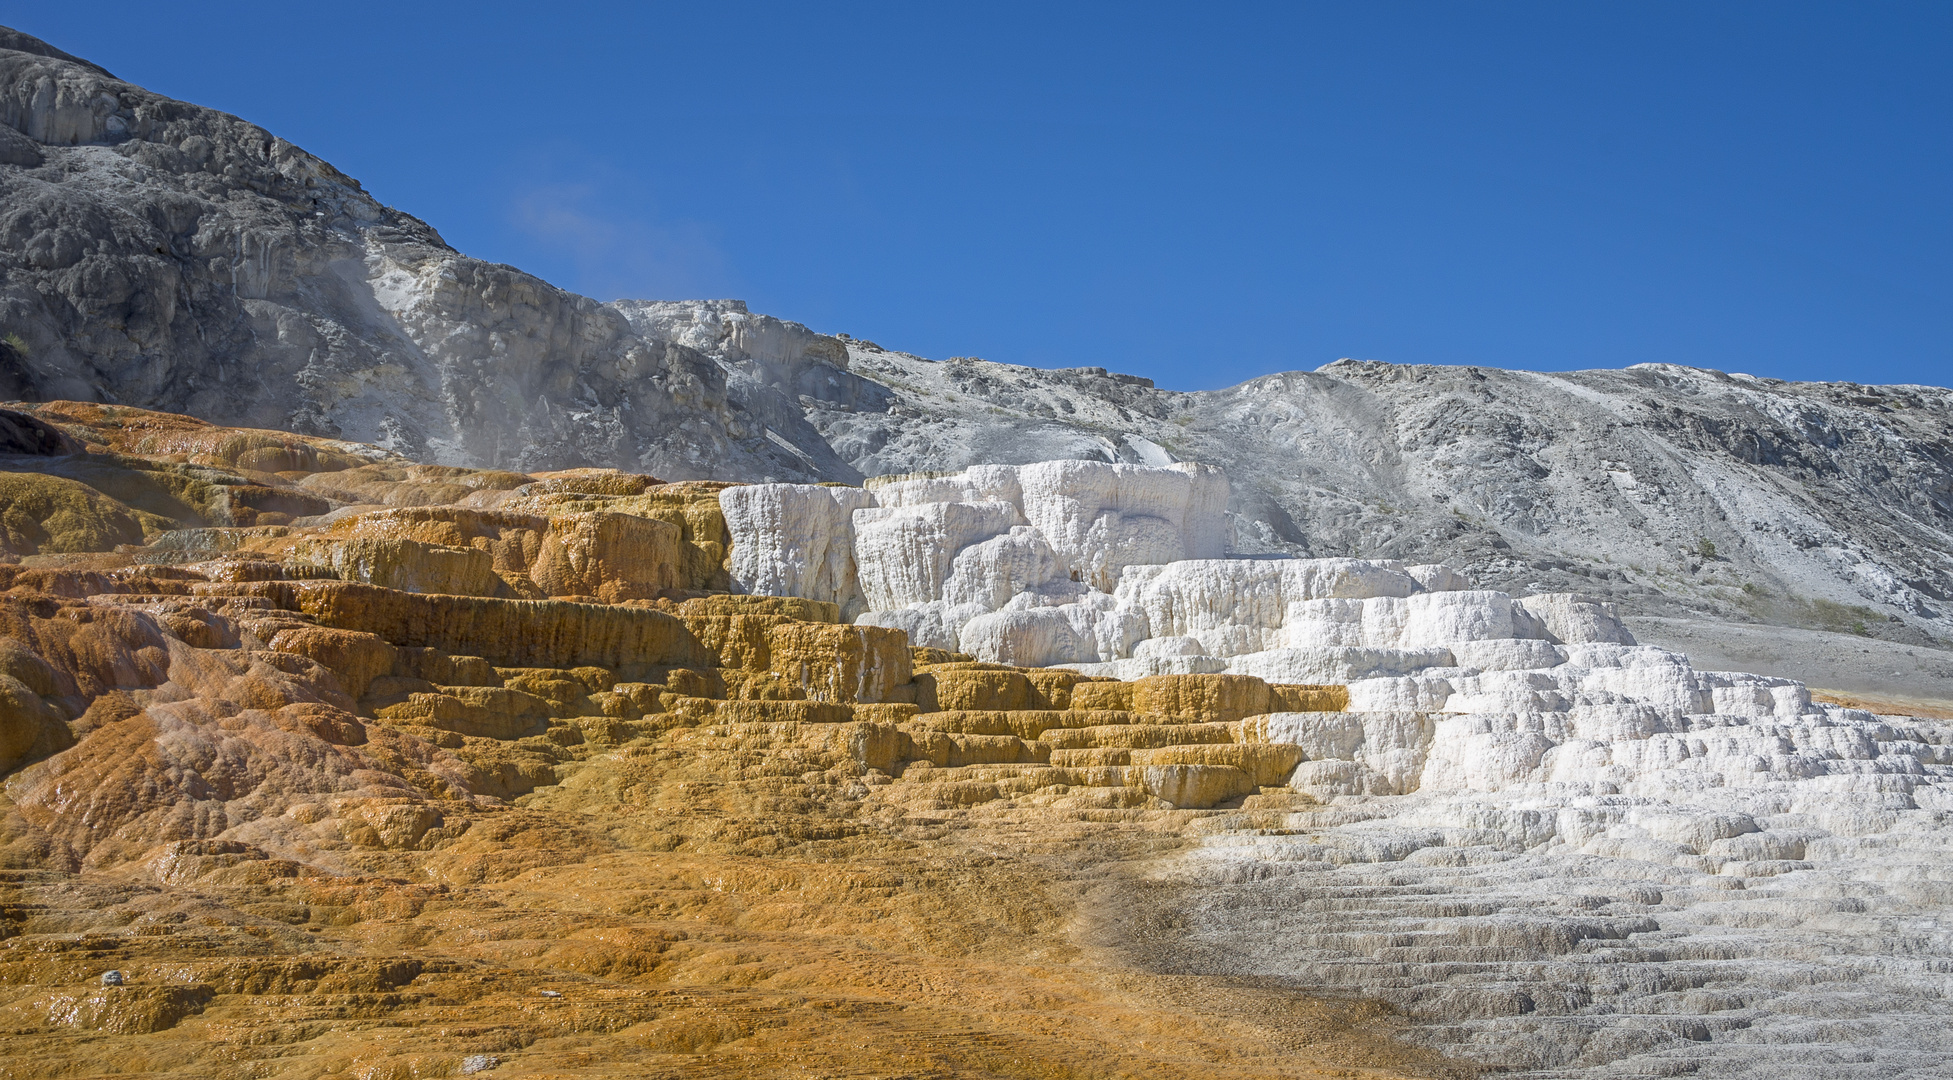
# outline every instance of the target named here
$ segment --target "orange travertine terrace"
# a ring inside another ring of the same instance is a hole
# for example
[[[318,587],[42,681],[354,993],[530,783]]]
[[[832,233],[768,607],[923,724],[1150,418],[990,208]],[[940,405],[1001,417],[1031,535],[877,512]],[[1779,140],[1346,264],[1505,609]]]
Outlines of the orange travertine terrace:
[[[1283,787],[1299,751],[1257,740],[1257,715],[1343,708],[1342,687],[1275,685],[1241,675],[1157,676],[1128,683],[911,647],[901,630],[841,624],[831,603],[728,593],[728,536],[713,484],[586,469],[538,475],[419,465],[372,447],[115,406],[56,402],[0,411],[0,850],[0,1072],[7,1076],[150,1075],[401,1078],[451,1075],[1213,1077],[1450,1075],[1454,1068],[1395,1042],[1385,1009],[1161,970],[1147,944],[1172,935],[1176,886],[1147,877],[1147,861],[1217,828],[1240,829],[1310,800]]]

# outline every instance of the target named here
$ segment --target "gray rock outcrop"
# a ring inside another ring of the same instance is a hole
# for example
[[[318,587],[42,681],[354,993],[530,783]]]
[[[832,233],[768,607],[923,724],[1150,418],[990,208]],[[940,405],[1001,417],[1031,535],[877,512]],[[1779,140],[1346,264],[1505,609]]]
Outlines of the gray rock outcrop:
[[[525,469],[618,464],[675,478],[767,472],[774,457],[794,461],[727,399],[725,374],[693,349],[639,336],[620,312],[509,267],[460,256],[423,222],[377,202],[353,180],[307,152],[235,117],[150,93],[23,34],[0,31],[0,366],[0,398],[106,401],[376,443],[431,462],[500,464]]]
[[[866,475],[1074,457],[1148,464],[1187,460],[1220,465],[1233,481],[1238,551],[1447,562],[1492,587],[1518,592],[1581,591],[1640,614],[1755,619],[1917,643],[1953,639],[1953,391],[1934,387],[1789,382],[1666,365],[1561,373],[1340,361],[1313,372],[1282,372],[1222,390],[1181,394],[1099,369],[1042,370],[961,358],[935,362],[852,343],[848,374],[888,388],[884,402],[801,400],[809,421],[856,470]]]
[[[426,223],[381,204],[329,164],[240,119],[147,92],[28,36],[0,30],[0,398],[101,400],[373,442],[428,462],[538,469],[600,464],[684,477],[856,483],[878,475],[1073,458],[1157,465],[1183,460],[1221,465],[1231,477],[1238,551],[1445,562],[1508,592],[1581,591],[1638,616],[1766,621],[1930,645],[1953,637],[1953,392],[1933,387],[1800,384],[1663,365],[1557,374],[1340,361],[1313,372],[1276,373],[1224,390],[1182,394],[1100,368],[1044,370],[959,357],[935,362],[748,311],[740,301],[596,301],[453,251]]]

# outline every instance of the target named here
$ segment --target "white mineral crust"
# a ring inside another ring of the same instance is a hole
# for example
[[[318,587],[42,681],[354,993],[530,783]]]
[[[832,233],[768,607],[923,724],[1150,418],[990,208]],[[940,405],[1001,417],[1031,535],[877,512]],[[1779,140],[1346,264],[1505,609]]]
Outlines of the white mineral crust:
[[[1304,752],[1288,783],[1321,806],[1248,820],[1214,819],[1214,834],[1160,872],[1194,887],[1173,963],[1187,970],[1265,977],[1388,1000],[1419,1022],[1414,1035],[1449,1053],[1537,1076],[1927,1077],[1953,1073],[1953,725],[1815,704],[1802,683],[1759,675],[1696,670],[1682,654],[1636,644],[1610,607],[1567,592],[1518,597],[1479,588],[1451,567],[1346,559],[1225,558],[1227,481],[1215,469],[1179,464],[1163,468],[1070,461],[886,481],[864,490],[761,484],[723,492],[740,587],[864,605],[859,622],[905,628],[914,642],[1021,665],[1061,665],[1112,677],[1230,672],[1275,682],[1346,685],[1347,712],[1270,714],[1242,721],[1242,740],[1290,744]]]

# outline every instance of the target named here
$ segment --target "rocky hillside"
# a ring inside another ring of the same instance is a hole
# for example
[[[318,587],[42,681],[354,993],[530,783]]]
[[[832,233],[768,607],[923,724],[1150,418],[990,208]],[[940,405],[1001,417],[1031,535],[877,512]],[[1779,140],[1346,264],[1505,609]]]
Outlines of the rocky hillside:
[[[1793,383],[1663,365],[1558,374],[1340,361],[1316,371],[1274,374],[1223,390],[1180,394],[1096,369],[1048,371],[961,358],[936,363],[851,342],[849,370],[801,380],[806,420],[859,474],[954,469],[982,461],[1024,463],[1062,456],[1159,464],[1181,459],[1220,465],[1233,481],[1237,551],[1443,561],[1508,591],[1579,590],[1619,602],[1629,613],[1764,621],[1920,643],[1953,637],[1953,390]]]
[[[1341,361],[1316,371],[1273,374],[1227,390],[1182,394],[1097,368],[1042,370],[961,358],[932,362],[747,311],[738,301],[600,303],[451,250],[427,224],[379,203],[327,163],[240,119],[144,91],[27,36],[7,31],[0,44],[0,397],[112,402],[372,443],[428,464],[525,470],[601,466],[683,477],[856,482],[873,475],[1067,458],[1159,464],[1181,459],[1223,466],[1232,479],[1237,550],[1446,562],[1490,585],[1521,592],[1579,590],[1619,603],[1628,615],[1773,623],[1918,645],[1953,639],[1953,393],[1939,388],[1789,383],[1661,365],[1563,375]]]
[[[1607,606],[1569,593],[1509,597],[1445,567],[1362,560],[1226,558],[1228,479],[1212,466],[1056,461],[846,486],[677,481],[599,468],[533,473],[421,464],[379,447],[97,403],[52,402],[0,415],[0,1071],[27,1079],[102,1073],[266,1077],[933,1075],[1093,1078],[1471,1075],[1481,1067],[1537,1076],[1943,1077],[1953,1060],[1943,962],[1953,851],[1953,724],[1826,703],[1791,680],[1708,670],[1632,639]]]
[[[835,603],[724,592],[732,566],[720,484],[589,469],[538,475],[417,464],[379,448],[113,406],[65,403],[0,416],[0,766],[0,1072],[27,1079],[110,1073],[187,1077],[786,1076],[1315,1078],[1469,1075],[1403,1040],[1407,1025],[1374,1006],[1143,969],[1074,929],[1109,904],[1163,912],[1173,899],[1133,883],[1130,868],[1207,830],[1314,801],[1280,786],[1299,752],[1242,735],[1246,711],[1340,705],[1341,690],[1202,676],[1130,684],[1064,670],[1028,670],[910,646],[900,630],[837,623]]]
[[[241,119],[144,91],[25,35],[0,28],[0,396],[116,402],[378,444],[428,462],[543,469],[595,462],[654,470],[666,476],[761,473],[784,454],[728,399],[724,373],[693,351],[641,338],[618,312],[516,270],[459,255],[424,222],[381,204],[327,163]]]

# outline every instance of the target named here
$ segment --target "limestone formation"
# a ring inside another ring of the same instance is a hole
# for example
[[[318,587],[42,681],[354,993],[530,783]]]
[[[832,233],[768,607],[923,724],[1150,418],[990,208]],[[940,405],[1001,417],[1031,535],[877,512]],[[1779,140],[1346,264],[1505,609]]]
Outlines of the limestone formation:
[[[887,1063],[973,1024],[982,1037],[925,1051],[948,1074],[986,1070],[1003,1044],[1025,1075],[1315,1076],[1352,1062],[1429,1060],[1369,1018],[1294,997],[1284,1024],[1303,1018],[1332,1041],[1303,1060],[1233,1018],[1242,1005],[1174,1007],[1168,982],[1124,971],[1111,1008],[1096,970],[1066,938],[1073,886],[941,843],[945,816],[988,836],[975,814],[1032,813],[1062,851],[1144,852],[1217,805],[1284,797],[1299,750],[1253,737],[1254,713],[1343,707],[1341,687],[1272,686],[1250,675],[1164,677],[1126,684],[1073,671],[998,664],[911,644],[902,630],[843,620],[843,601],[860,601],[851,508],[878,509],[860,489],[732,487],[589,469],[540,475],[424,465],[337,440],[226,428],[145,410],[55,402],[18,414],[19,451],[0,474],[61,491],[95,521],[136,521],[121,533],[60,523],[61,543],[15,544],[0,569],[0,920],[0,1067],[28,1076],[105,1067],[199,1075],[242,1063],[256,1074],[430,1075],[561,1064],[567,1030],[583,1060],[629,1075],[681,1066],[708,1050],[715,1075],[766,1075],[809,1051]],[[951,582],[1008,600],[1010,559],[883,574],[875,588],[915,590]],[[706,913],[693,902],[736,879],[738,896],[814,897],[813,921],[781,908]],[[946,531],[921,500],[923,528],[866,529],[891,552],[928,553]],[[1081,532],[1108,538],[1144,515],[1102,491]],[[754,566],[824,597],[763,596],[723,589]],[[811,560],[778,529],[812,520],[842,532]],[[1115,476],[1125,491],[1193,491],[1183,471]],[[635,903],[662,894],[634,914],[571,913],[564,893]],[[875,982],[918,959],[935,966],[922,996]],[[780,967],[779,987],[756,990],[729,949]],[[828,1048],[836,1001],[880,1019],[840,1020],[849,1044]],[[562,1002],[583,1020],[534,1012],[534,1001]],[[1143,1054],[1110,1032],[1148,1032]],[[1014,507],[1003,526],[1035,534]],[[1086,548],[1081,566],[1117,565]]]
[[[1194,395],[1095,369],[1043,372],[965,359],[935,364],[716,302],[595,302],[463,256],[326,164],[237,119],[150,94],[28,36],[0,29],[0,394],[22,398],[0,414],[0,1071],[21,1076],[799,1075],[815,1062],[875,1075],[1173,1076],[1466,1075],[1479,1066],[1541,1076],[1945,1076],[1953,1067],[1946,969],[1953,727],[1930,717],[1873,714],[1786,678],[1704,670],[1629,633],[1619,613],[1784,620],[1921,643],[1943,632],[1946,391],[1789,384],[1660,366],[1558,375],[1344,363]]]
[[[1618,603],[1631,615],[1788,623],[1922,644],[1948,640],[1945,602],[1953,587],[1942,535],[1953,525],[1943,436],[1953,401],[1943,388],[1790,383],[1651,363],[1620,370],[1549,374],[1347,361],[1190,394],[1098,368],[1043,370],[961,357],[935,362],[750,311],[739,301],[590,300],[452,251],[428,225],[378,202],[333,166],[242,120],[150,93],[30,36],[6,30],[0,61],[1,322],[0,397],[116,403],[380,444],[427,465],[526,470],[601,467],[668,477],[855,484],[878,476],[1063,459],[1155,465],[1191,459],[1223,466],[1236,482],[1226,509],[1244,551],[1450,564],[1505,592],[1577,592]]]
[[[1636,644],[1609,605],[1568,593],[1509,598],[1447,567],[1340,559],[1176,559],[1201,516],[1160,512],[1131,532],[1165,558],[1122,565],[1116,553],[1131,519],[1098,495],[1112,485],[1144,490],[1147,467],[1067,463],[1064,469],[987,467],[870,487],[877,505],[824,517],[818,547],[858,576],[823,588],[885,607],[859,617],[989,661],[1062,663],[1091,681],[1071,685],[1068,705],[1090,721],[1023,722],[1009,712],[917,720],[952,736],[914,743],[941,775],[941,806],[1030,796],[1052,785],[1119,785],[1186,806],[1241,799],[1278,782],[1325,805],[1273,816],[1270,835],[1223,832],[1160,873],[1201,893],[1186,916],[1195,936],[1176,949],[1150,946],[1169,969],[1272,977],[1381,997],[1427,1022],[1431,1043],[1490,1064],[1557,1075],[1644,1075],[1646,1070],[1829,1075],[1827,1054],[1866,1055],[1867,1075],[1929,1075],[1953,1062],[1934,967],[1898,957],[1944,947],[1937,932],[1903,944],[1878,937],[1889,919],[1928,920],[1941,904],[1953,798],[1953,726],[1822,704],[1791,679],[1694,669],[1683,655]],[[1844,977],[1819,975],[1803,927],[1821,911],[1856,979],[1877,979],[1880,1002],[1835,1006],[1860,1026],[1827,1037],[1837,1047],[1814,1055],[1801,1022]],[[1883,860],[1891,834],[1907,836],[1902,887],[1850,885]],[[794,543],[753,533],[733,515],[734,552],[754,545],[769,565],[788,557]],[[1260,912],[1291,899],[1313,913],[1342,912],[1337,932]],[[1675,974],[1666,958],[1755,957],[1711,974]],[[1157,727],[1114,717],[1175,715],[1202,721],[1155,742]],[[1668,1002],[1674,981],[1716,989],[1718,1004]],[[1334,901],[1390,883],[1373,918]],[[1500,898],[1481,909],[1427,899],[1431,888]],[[727,492],[747,505],[783,501],[760,484]],[[1032,515],[1025,475],[1047,480],[1037,498],[1063,512]],[[1539,909],[1512,927],[1503,911],[1519,902]],[[1763,898],[1725,915],[1730,893]],[[1868,895],[1878,895],[1878,917],[1856,919]],[[1563,900],[1563,883],[1577,883],[1587,899]],[[1219,905],[1204,897],[1215,888],[1241,897]],[[981,694],[971,709],[1013,707]],[[1879,1018],[1891,1007],[1911,1019],[1894,1026]]]
[[[1931,1075],[1949,1059],[1940,1044],[1931,931],[1897,935],[1941,905],[1953,728],[1819,703],[1791,680],[1695,670],[1683,656],[1634,643],[1606,604],[1563,593],[1510,598],[1440,564],[1225,557],[1227,480],[1212,469],[1066,462],[887,480],[865,488],[679,483],[608,469],[536,474],[426,466],[341,440],[231,429],[129,408],[55,402],[22,410],[5,475],[61,487],[92,521],[135,521],[126,533],[63,525],[69,543],[18,545],[0,568],[0,739],[5,858],[57,917],[23,916],[15,940],[37,947],[103,906],[60,889],[228,889],[224,919],[283,944],[241,968],[175,929],[144,952],[102,945],[138,993],[115,998],[93,968],[20,960],[7,1009],[32,1054],[61,1056],[83,1032],[152,1069],[168,1032],[190,1029],[229,1060],[271,1061],[216,1036],[270,994],[383,993],[490,960],[361,929],[320,955],[312,945],[391,910],[486,934],[492,907],[451,915],[415,881],[465,890],[565,873],[605,896],[604,860],[626,859],[641,875],[682,856],[713,882],[788,852],[841,861],[896,845],[1040,846],[1061,866],[1106,842],[1156,854],[1139,872],[1084,870],[1094,901],[1058,922],[1174,978],[1255,976],[1387,1002],[1409,1021],[1336,1060],[1409,1061],[1419,1051],[1550,1074],[1820,1069],[1800,1017],[1825,1009],[1857,1026],[1817,1040],[1896,1074]],[[600,920],[579,930],[657,946],[543,946],[541,969],[620,1002],[673,978],[733,986],[670,934]],[[483,997],[414,1020],[390,1004],[343,1049],[297,1029],[247,1037],[331,1069],[406,1060],[375,1040],[388,1023],[507,1034],[439,1043],[453,1055],[523,1055],[523,1021]],[[688,1045],[594,1037],[580,1053],[649,1068]],[[1019,1054],[1057,1069],[1119,1059],[1068,1041]],[[1187,1075],[1216,1075],[1224,1054],[1176,1042]],[[717,1058],[721,1071],[765,1071],[775,1059],[753,1046]],[[1843,969],[1810,960],[1812,919]],[[1846,1007],[1825,996],[1874,984],[1884,996]],[[941,895],[961,913],[988,885]]]

